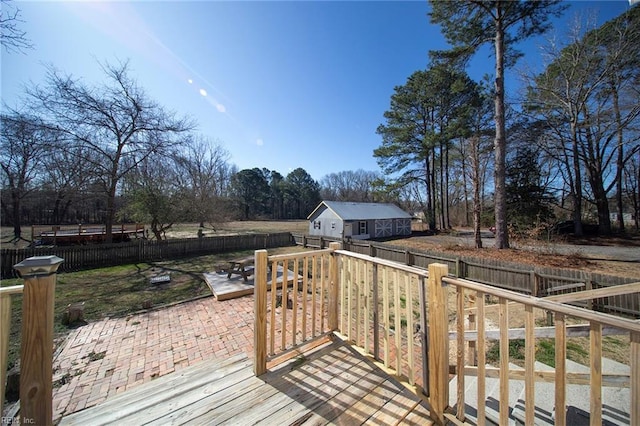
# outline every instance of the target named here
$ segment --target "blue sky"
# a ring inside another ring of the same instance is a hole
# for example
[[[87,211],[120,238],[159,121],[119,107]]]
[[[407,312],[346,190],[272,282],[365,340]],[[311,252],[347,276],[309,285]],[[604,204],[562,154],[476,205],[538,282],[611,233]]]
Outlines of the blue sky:
[[[301,166],[317,181],[327,174],[348,170],[379,170],[372,151],[382,143],[375,129],[381,124],[395,86],[404,84],[410,74],[427,66],[429,50],[447,48],[438,26],[429,24],[427,2],[402,2],[320,1],[298,2],[141,1],[130,2],[36,1],[14,2],[22,10],[23,28],[36,48],[22,54],[1,52],[1,85],[3,102],[15,107],[23,95],[25,85],[43,83],[46,63],[93,84],[103,78],[97,61],[129,60],[133,78],[144,88],[149,96],[168,109],[194,118],[198,123],[198,132],[224,146],[232,156],[230,161],[240,168],[266,167],[284,175]],[[570,2],[571,7],[555,25],[560,35],[577,10],[594,9],[601,23],[616,16],[630,7],[627,0]],[[477,79],[493,70],[492,59],[483,54],[473,61],[470,75]],[[541,63],[535,47],[540,40],[527,43],[526,63]]]

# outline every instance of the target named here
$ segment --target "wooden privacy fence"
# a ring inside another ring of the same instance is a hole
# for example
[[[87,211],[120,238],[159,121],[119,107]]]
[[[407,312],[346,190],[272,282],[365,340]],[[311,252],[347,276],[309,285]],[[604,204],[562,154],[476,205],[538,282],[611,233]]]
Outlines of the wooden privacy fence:
[[[293,244],[292,235],[287,232],[270,234],[254,234],[212,237],[177,239],[172,239],[164,241],[146,240],[142,239],[128,243],[100,244],[80,246],[52,247],[40,247],[21,249],[0,249],[1,273],[1,278],[9,278],[17,276],[13,266],[27,257],[53,255],[66,259],[59,271],[63,272],[141,262],[145,262],[207,254],[288,246]]]
[[[562,268],[533,267],[494,260],[477,258],[466,256],[453,256],[433,251],[405,249],[401,247],[364,240],[342,241],[343,248],[352,252],[363,254],[426,269],[433,263],[446,264],[450,275],[538,297],[572,293],[610,287],[630,283],[635,279]],[[640,318],[640,294],[626,294],[599,298],[591,300],[573,302],[577,305],[603,312],[616,313]],[[296,244],[306,247],[325,248],[333,241],[340,241],[332,238],[292,234]]]

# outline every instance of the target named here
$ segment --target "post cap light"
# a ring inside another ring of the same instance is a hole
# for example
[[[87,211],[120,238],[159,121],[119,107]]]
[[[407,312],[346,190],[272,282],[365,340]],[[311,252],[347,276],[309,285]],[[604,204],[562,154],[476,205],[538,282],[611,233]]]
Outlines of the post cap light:
[[[23,277],[27,276],[44,274],[45,275],[55,273],[60,265],[64,260],[54,255],[48,256],[36,256],[28,258],[13,266],[19,273]]]

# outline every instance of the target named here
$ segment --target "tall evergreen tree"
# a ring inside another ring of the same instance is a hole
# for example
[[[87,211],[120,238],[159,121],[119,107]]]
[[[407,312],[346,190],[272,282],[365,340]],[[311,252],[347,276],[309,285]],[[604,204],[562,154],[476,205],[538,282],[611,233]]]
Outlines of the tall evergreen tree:
[[[495,194],[496,248],[509,248],[507,229],[505,176],[506,156],[505,95],[504,75],[505,67],[513,64],[520,54],[514,48],[518,42],[547,30],[549,26],[548,21],[551,16],[558,15],[566,7],[557,0],[526,1],[498,0],[489,1],[479,0],[460,0],[442,1],[430,0],[431,9],[430,16],[432,22],[441,25],[445,36],[449,42],[469,55],[477,51],[480,46],[492,41],[496,62],[495,67],[494,97],[495,119],[495,167],[494,172]]]

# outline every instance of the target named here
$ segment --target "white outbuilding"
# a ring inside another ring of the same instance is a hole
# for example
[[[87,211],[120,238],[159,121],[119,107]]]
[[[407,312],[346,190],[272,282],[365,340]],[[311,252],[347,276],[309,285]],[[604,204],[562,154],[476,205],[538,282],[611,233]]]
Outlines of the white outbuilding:
[[[406,236],[411,234],[411,216],[396,205],[389,203],[370,203],[322,201],[308,217],[309,223],[309,235],[339,238],[367,239],[374,238],[383,238],[395,236]]]

